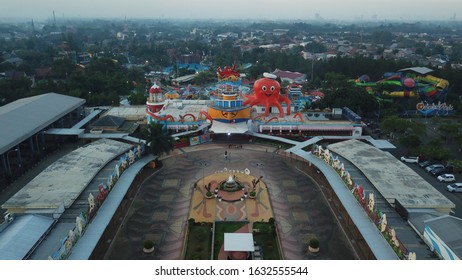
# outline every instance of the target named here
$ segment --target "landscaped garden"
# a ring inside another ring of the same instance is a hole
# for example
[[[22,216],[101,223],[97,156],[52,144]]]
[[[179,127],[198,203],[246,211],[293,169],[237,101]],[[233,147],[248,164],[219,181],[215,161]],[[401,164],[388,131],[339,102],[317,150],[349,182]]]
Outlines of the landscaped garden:
[[[197,223],[193,220],[188,221],[188,234],[185,254],[184,259],[189,260],[211,260],[211,253],[212,233],[211,229],[212,227],[212,223]]]
[[[281,258],[280,252],[278,246],[278,242],[274,223],[274,219],[272,219],[268,222],[255,222],[253,225],[253,233],[254,241],[256,245],[261,247],[262,255],[264,260],[280,260]]]

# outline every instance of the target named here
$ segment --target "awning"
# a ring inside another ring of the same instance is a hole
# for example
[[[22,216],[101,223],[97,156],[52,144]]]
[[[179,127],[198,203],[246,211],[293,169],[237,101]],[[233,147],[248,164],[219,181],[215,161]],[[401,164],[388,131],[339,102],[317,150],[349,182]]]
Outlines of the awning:
[[[218,134],[221,133],[239,134],[243,134],[247,132],[248,128],[246,122],[230,123],[225,123],[214,120],[210,129],[210,131]]]
[[[418,73],[424,75],[433,71],[432,69],[425,67],[412,67],[410,68],[406,68],[398,70],[399,72],[406,71],[413,71]]]
[[[296,131],[294,130],[309,131],[350,131],[355,130],[353,126],[344,125],[346,126],[336,125],[324,125],[326,126],[318,125],[283,125],[275,124],[273,125],[261,125],[261,129],[264,130],[270,130],[274,131],[285,130],[289,130]]]
[[[254,242],[252,233],[225,233],[224,236],[224,251],[226,252],[230,251],[245,252],[254,252],[255,250],[254,246]]]
[[[303,131],[350,131],[354,130],[354,127],[352,126],[332,126],[326,125],[328,126],[299,126],[299,129]]]

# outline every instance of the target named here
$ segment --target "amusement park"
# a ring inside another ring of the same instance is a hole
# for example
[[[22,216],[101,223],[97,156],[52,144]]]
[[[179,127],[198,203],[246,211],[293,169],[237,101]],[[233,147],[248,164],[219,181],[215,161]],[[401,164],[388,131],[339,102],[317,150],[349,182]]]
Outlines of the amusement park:
[[[297,84],[290,84],[283,90],[277,80],[277,76],[271,73],[264,73],[262,78],[254,82],[252,89],[247,86],[242,85],[242,79],[239,72],[233,67],[228,66],[223,69],[218,69],[218,83],[214,86],[204,88],[208,100],[180,99],[179,94],[173,95],[162,91],[161,87],[155,84],[150,88],[146,111],[148,123],[153,122],[161,123],[174,134],[181,133],[186,134],[190,131],[207,128],[208,137],[227,137],[235,134],[243,135],[248,131],[257,132],[272,135],[291,136],[306,139],[313,136],[322,135],[338,135],[361,136],[364,125],[358,115],[348,108],[335,108],[323,111],[315,110],[309,111],[304,108],[323,98],[323,93],[318,91],[302,93],[302,86]]]
[[[339,260],[371,259],[385,260],[436,259],[460,259],[460,251],[437,230],[440,223],[452,223],[454,218],[450,214],[455,204],[418,176],[414,170],[386,151],[396,148],[390,139],[375,139],[368,134],[368,125],[359,113],[347,107],[318,108],[326,94],[319,90],[306,90],[300,83],[288,82],[282,87],[281,78],[274,73],[265,72],[251,84],[243,83],[244,77],[233,64],[217,70],[217,83],[203,88],[191,85],[181,88],[167,87],[154,80],[148,89],[146,104],[136,114],[151,132],[168,137],[166,153],[152,154],[147,153],[162,143],[121,133],[108,133],[102,124],[87,132],[81,127],[102,112],[101,108],[96,109],[71,128],[54,128],[40,131],[42,135],[73,135],[88,141],[45,169],[1,206],[8,211],[0,232],[0,238],[26,232],[32,221],[41,226],[34,236],[25,236],[29,243],[5,242],[5,254],[0,254],[3,259],[65,259],[244,260]],[[382,80],[373,83],[366,74],[350,82],[352,87],[363,89],[381,104],[411,99],[417,104],[413,114],[425,116],[449,115],[453,108],[444,104],[449,82],[429,75],[426,68],[420,67],[385,74]],[[80,100],[70,98],[69,113],[71,118],[82,104]],[[69,173],[69,179],[65,183],[52,174]],[[61,193],[62,186],[68,186],[66,194]],[[117,122],[118,118],[112,117],[107,122]],[[37,147],[43,141],[36,136]]]

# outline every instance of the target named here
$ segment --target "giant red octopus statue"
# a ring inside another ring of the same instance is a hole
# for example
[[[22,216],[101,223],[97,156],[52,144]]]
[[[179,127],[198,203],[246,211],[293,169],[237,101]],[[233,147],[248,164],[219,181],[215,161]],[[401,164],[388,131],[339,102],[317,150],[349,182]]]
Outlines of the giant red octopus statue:
[[[279,117],[283,117],[284,113],[282,108],[281,103],[285,103],[287,106],[287,115],[290,115],[290,103],[291,103],[289,98],[280,94],[280,86],[279,82],[275,80],[276,76],[272,74],[265,73],[263,78],[257,80],[254,84],[254,92],[246,97],[247,99],[243,104],[252,106],[257,105],[261,105],[265,106],[265,111],[264,115],[268,117],[269,111],[269,107],[274,106],[278,108],[279,113]]]

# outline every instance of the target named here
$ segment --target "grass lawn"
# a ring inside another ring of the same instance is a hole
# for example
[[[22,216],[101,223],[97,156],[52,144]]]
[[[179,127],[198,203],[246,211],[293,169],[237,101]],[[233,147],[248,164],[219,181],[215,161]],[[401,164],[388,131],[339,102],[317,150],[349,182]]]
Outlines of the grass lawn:
[[[281,256],[277,245],[278,243],[277,237],[274,228],[274,224],[270,223],[261,222],[257,222],[253,224],[254,233],[253,234],[256,245],[261,247],[263,259],[266,260],[280,260]]]
[[[212,233],[211,229],[212,227],[212,223],[188,223],[188,240],[186,246],[187,246],[185,256],[184,258],[187,260],[210,260],[211,256],[211,251]]]

